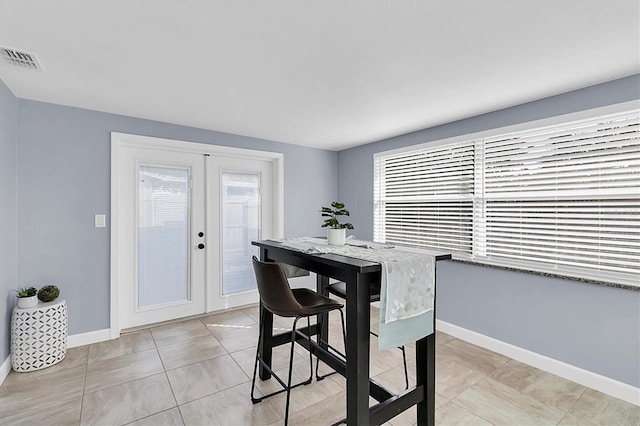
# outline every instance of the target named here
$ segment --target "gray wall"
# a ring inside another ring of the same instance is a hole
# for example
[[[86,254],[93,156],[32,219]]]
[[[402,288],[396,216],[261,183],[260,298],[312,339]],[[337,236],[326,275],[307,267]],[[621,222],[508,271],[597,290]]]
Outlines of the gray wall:
[[[18,103],[18,204],[20,211],[18,222],[18,279],[20,283],[38,286],[51,283],[59,286],[69,308],[69,334],[75,334],[109,328],[110,287],[109,274],[109,229],[94,228],[94,213],[105,213],[109,221],[110,201],[110,131],[277,152],[284,153],[285,231],[286,236],[316,235],[321,232],[319,210],[320,206],[336,198],[337,190],[337,156],[335,152],[302,147],[216,132],[20,99]]]
[[[17,269],[16,246],[17,242],[16,223],[17,208],[16,197],[16,156],[17,134],[17,99],[0,79],[0,364],[4,361],[10,352],[10,319],[16,296],[12,290],[17,288]]]
[[[634,386],[640,385],[640,292],[582,283],[447,261],[438,267],[438,283],[437,314],[439,319]],[[338,197],[350,207],[356,236],[369,240],[373,235],[373,153],[559,115],[628,101],[640,98],[640,74],[479,116],[339,152],[338,157]]]
[[[631,77],[527,104],[336,153],[156,122],[18,99],[0,82],[0,274],[0,362],[9,354],[9,319],[14,300],[13,288],[25,285],[58,284],[69,303],[71,335],[109,327],[109,229],[93,228],[93,214],[109,212],[110,184],[110,131],[280,152],[285,154],[285,232],[287,236],[321,234],[317,209],[337,197],[348,203],[358,238],[372,238],[372,154],[376,152],[640,98],[640,75]],[[439,266],[438,317],[443,320],[635,386],[640,386],[640,293],[558,279],[449,262]]]

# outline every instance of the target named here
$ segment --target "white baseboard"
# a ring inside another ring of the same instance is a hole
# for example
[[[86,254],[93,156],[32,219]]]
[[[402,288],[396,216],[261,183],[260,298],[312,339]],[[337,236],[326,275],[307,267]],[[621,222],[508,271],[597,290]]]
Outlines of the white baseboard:
[[[11,354],[9,354],[5,360],[0,366],[0,385],[2,384],[5,379],[11,371],[12,367],[11,360]]]
[[[640,406],[640,389],[630,385],[590,371],[545,356],[484,335],[440,320],[436,320],[436,326],[438,330],[465,341],[501,354],[518,361],[580,384],[635,405]]]
[[[71,348],[104,341],[111,340],[111,329],[103,329],[90,332],[72,335],[68,336],[67,343],[67,348]]]

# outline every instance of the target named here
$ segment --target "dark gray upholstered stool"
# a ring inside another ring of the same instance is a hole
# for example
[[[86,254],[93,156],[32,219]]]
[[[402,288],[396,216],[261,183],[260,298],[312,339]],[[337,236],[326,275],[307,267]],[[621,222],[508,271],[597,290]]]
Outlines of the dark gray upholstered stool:
[[[264,308],[262,312],[262,317],[267,310],[273,314],[283,317],[295,318],[293,324],[293,328],[291,332],[291,343],[288,378],[286,385],[260,357],[259,349],[262,339],[262,327],[260,331],[252,380],[251,399],[253,403],[257,403],[269,397],[286,391],[285,426],[288,424],[288,415],[291,389],[301,385],[305,385],[311,383],[313,375],[313,361],[311,352],[309,352],[310,370],[310,375],[308,379],[295,385],[291,386],[295,339],[298,319],[305,318],[310,329],[310,316],[325,314],[335,310],[340,312],[344,337],[344,316],[342,310],[343,304],[320,294],[312,290],[304,288],[298,289],[291,289],[286,275],[281,264],[259,261],[254,255],[253,265],[261,302]],[[279,382],[283,389],[258,398],[254,397],[255,384],[257,369],[259,363]],[[310,345],[311,337],[307,335]],[[260,322],[264,321],[263,316]]]

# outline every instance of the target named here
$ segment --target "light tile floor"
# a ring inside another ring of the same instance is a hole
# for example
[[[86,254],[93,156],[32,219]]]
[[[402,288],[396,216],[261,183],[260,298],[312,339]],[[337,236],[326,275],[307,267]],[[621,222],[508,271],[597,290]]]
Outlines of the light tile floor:
[[[257,308],[253,307],[129,333],[116,340],[70,349],[64,361],[50,368],[30,373],[10,373],[0,388],[0,424],[21,425],[68,425],[87,424],[110,425],[282,425],[285,399],[280,394],[253,406],[249,400],[250,383],[257,339]],[[640,408],[444,334],[437,333],[436,425],[640,425]],[[292,390],[290,421],[293,425],[329,425],[345,416],[345,380],[336,374],[326,379]],[[372,343],[371,372],[380,383],[397,392],[404,388],[402,359],[399,350],[377,352],[375,339]],[[293,379],[303,379],[308,372],[308,359],[303,349],[297,348]],[[285,375],[289,349],[282,347],[274,351],[274,367]],[[388,422],[393,426],[415,424],[415,410],[409,410]],[[330,332],[332,343],[340,346],[341,337],[338,316],[333,315]],[[278,387],[273,380],[257,384],[259,391],[267,392]],[[415,370],[414,348],[408,347],[410,372]],[[275,325],[282,329],[288,328],[291,322],[276,318]],[[377,310],[372,310],[372,324],[375,329]]]

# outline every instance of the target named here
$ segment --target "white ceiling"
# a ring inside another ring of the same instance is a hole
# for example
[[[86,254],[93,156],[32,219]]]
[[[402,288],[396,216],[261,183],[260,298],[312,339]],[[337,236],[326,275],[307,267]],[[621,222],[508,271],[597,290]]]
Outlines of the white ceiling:
[[[335,1],[270,0],[254,1],[114,0],[110,1],[0,0],[0,45],[36,54],[45,72],[28,71],[5,63],[0,64],[0,77],[17,97],[162,121],[307,146],[338,150],[523,103],[640,72],[640,0],[577,0]]]

